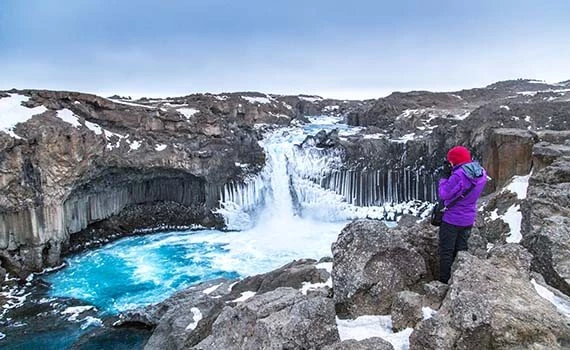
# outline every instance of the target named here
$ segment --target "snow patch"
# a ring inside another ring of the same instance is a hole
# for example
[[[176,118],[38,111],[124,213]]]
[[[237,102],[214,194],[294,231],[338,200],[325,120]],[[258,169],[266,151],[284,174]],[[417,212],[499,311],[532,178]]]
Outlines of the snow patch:
[[[130,149],[132,150],[136,150],[141,147],[141,142],[139,141],[132,141],[130,144]]]
[[[322,100],[322,98],[318,96],[299,96],[299,100],[300,99],[310,102],[314,103],[314,102]]]
[[[531,282],[539,295],[554,305],[559,312],[570,318],[570,302],[561,298],[557,296],[552,292],[548,289],[546,287],[542,286],[535,281],[535,279],[531,279]]]
[[[156,109],[156,107],[147,105],[134,103],[130,102],[126,102],[121,100],[113,99],[106,99],[108,100],[115,103],[130,106],[137,107],[141,107],[151,109]]]
[[[509,225],[510,231],[510,235],[506,238],[507,243],[518,243],[522,240],[521,227],[522,214],[520,211],[520,206],[516,204],[508,208],[505,214],[501,217],[503,221]]]
[[[57,111],[57,117],[65,122],[69,123],[70,124],[75,127],[81,127],[81,123],[80,123],[78,118],[71,110],[67,109],[65,109]]]
[[[103,129],[103,134],[104,132],[105,137],[109,143],[107,144],[106,148],[110,150],[114,149],[119,147],[122,139],[126,137],[125,136],[115,133],[105,129]],[[111,142],[113,138],[117,138],[118,140],[114,143]]]
[[[514,176],[510,183],[501,191],[503,192],[508,191],[517,195],[517,199],[525,199],[527,195],[527,191],[529,182],[530,174],[523,176]]]
[[[463,120],[467,118],[470,114],[472,112],[468,111],[463,114],[456,116],[455,120],[456,119],[459,120]]]
[[[363,135],[363,139],[382,139],[386,137],[384,134],[378,133],[374,133],[376,134],[367,134]]]
[[[413,330],[412,328],[407,328],[399,332],[395,333],[392,332],[392,323],[390,315],[386,316],[361,316],[353,320],[343,320],[336,318],[338,330],[341,341],[350,339],[354,339],[358,341],[368,338],[375,337],[380,337],[391,343],[395,350],[400,350],[409,349],[409,338]]]
[[[103,129],[97,124],[87,121],[85,121],[85,125],[88,129],[92,131],[96,134],[99,135],[103,133]]]
[[[39,114],[46,112],[48,108],[41,106],[30,108],[23,106],[22,103],[28,101],[29,97],[17,94],[9,94],[11,97],[4,98],[0,98],[0,130],[6,132],[12,137],[19,138],[13,131],[13,129],[17,124],[25,122],[33,116]]]
[[[432,317],[437,314],[437,311],[432,309],[429,307],[422,307],[423,320],[426,320]]]
[[[155,150],[160,152],[161,151],[165,150],[167,147],[167,145],[165,144],[158,144],[155,146]]]
[[[271,103],[271,101],[269,97],[257,97],[245,96],[241,96],[242,99],[246,100],[251,103],[263,104],[267,104]]]
[[[510,111],[510,107],[506,105],[501,105],[500,108],[502,109],[506,109],[504,110]]]
[[[177,111],[184,115],[187,118],[185,119],[189,119],[192,117],[196,114],[200,112],[198,109],[192,108],[178,108]]]
[[[339,110],[340,106],[336,105],[332,105],[334,106],[326,106],[322,109],[324,110],[322,111],[331,112]]]
[[[390,142],[399,143],[406,143],[415,139],[415,133],[411,133],[404,135],[397,139],[391,139]]]
[[[257,292],[249,291],[245,291],[247,292],[242,292],[240,297],[231,301],[235,302],[243,302],[249,299],[255,295],[256,293]]]
[[[190,311],[192,312],[193,316],[193,321],[184,329],[189,330],[194,330],[197,326],[198,322],[203,318],[201,311],[197,308],[196,307],[192,307]]]
[[[223,285],[223,283],[219,283],[221,284],[215,285],[214,286],[204,289],[203,292],[205,294],[210,294],[216,290],[221,286]]]

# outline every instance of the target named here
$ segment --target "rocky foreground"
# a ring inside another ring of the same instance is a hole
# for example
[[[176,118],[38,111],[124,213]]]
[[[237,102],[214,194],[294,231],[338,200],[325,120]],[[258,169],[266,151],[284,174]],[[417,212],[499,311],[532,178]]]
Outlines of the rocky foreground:
[[[554,225],[568,219],[566,200],[570,197],[570,158],[561,158],[531,176],[527,197],[522,200],[523,206],[532,206],[537,200],[544,204],[531,213],[523,211],[524,223],[542,221],[553,225],[527,225],[521,243],[507,243],[496,222],[482,212],[470,239],[470,251],[458,254],[449,286],[437,281],[437,229],[412,217],[404,217],[397,228],[387,228],[382,222],[373,220],[358,220],[345,227],[332,247],[332,259],[295,261],[272,272],[238,281],[215,280],[185,290],[159,304],[122,314],[115,327],[143,326],[154,330],[144,349],[394,349],[391,343],[376,337],[359,340],[340,339],[338,319],[352,319],[366,315],[391,315],[392,331],[412,330],[409,339],[409,349],[570,349],[570,297],[544,282],[543,275],[550,284],[565,289],[570,279],[567,269],[570,237],[566,225]],[[486,205],[503,208],[517,201],[517,195],[506,190],[488,197]],[[545,199],[544,191],[555,186],[559,191]]]

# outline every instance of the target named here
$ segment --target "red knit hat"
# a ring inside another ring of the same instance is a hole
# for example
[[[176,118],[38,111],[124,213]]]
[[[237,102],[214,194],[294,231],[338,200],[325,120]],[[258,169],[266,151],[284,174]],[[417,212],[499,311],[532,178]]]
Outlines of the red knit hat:
[[[456,146],[452,148],[448,151],[447,157],[448,161],[454,165],[454,166],[466,163],[471,162],[471,155],[468,149],[462,146]]]

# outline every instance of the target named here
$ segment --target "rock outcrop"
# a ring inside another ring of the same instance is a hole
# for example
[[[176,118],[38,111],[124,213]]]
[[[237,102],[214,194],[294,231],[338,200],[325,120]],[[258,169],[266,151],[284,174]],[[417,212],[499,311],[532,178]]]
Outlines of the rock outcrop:
[[[523,218],[521,230],[523,235],[522,244],[533,254],[532,269],[543,275],[547,283],[570,296],[570,158],[564,157],[555,161],[550,165],[534,174],[530,178],[527,198],[521,207]]]
[[[351,339],[347,340],[327,346],[326,346],[321,350],[394,350],[394,347],[390,343],[383,339],[378,337],[371,337],[358,341]]]
[[[449,290],[437,314],[431,318],[420,323],[410,337],[410,349],[556,349],[567,348],[570,344],[570,319],[559,313],[553,305],[538,295],[530,281],[530,264],[532,256],[519,245],[506,245],[491,251],[489,260],[483,260],[462,252],[458,255]]]
[[[144,327],[153,329],[153,333],[144,349],[182,349],[186,348],[209,349],[240,349],[245,348],[260,349],[287,343],[293,348],[315,349],[338,341],[333,301],[328,295],[329,267],[331,263],[306,259],[292,262],[280,268],[262,275],[252,276],[240,281],[214,280],[186,289],[158,304],[141,309],[127,311],[121,314],[117,327]]]
[[[408,291],[402,291],[396,295],[392,303],[391,315],[392,319],[392,327],[394,331],[399,331],[408,328],[413,328],[423,319],[422,306],[422,297],[420,294]]]
[[[399,231],[387,228],[383,222],[369,220],[358,220],[345,227],[332,247],[333,257],[334,262],[332,271],[335,307],[338,315],[343,318],[353,318],[363,315],[374,314],[378,315],[390,313],[392,303],[397,293],[406,290],[421,290],[424,283],[433,279],[432,265],[426,260],[417,247],[405,239],[403,230]],[[418,247],[422,239],[415,236]]]
[[[243,303],[239,303],[234,307],[226,307],[214,322],[211,335],[194,347],[196,349],[274,349],[280,348],[301,349],[319,349],[325,346],[340,341],[336,325],[333,300],[317,293],[304,295],[297,290],[286,287],[255,296]]]

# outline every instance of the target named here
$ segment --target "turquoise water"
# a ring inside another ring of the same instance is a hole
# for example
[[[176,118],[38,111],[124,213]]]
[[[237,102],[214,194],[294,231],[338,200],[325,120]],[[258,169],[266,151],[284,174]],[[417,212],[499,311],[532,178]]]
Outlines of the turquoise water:
[[[204,234],[198,231],[188,231],[184,232],[170,232],[123,239],[94,251],[85,252],[67,260],[68,266],[60,271],[47,275],[44,279],[53,285],[48,294],[52,296],[76,298],[96,307],[106,315],[158,302],[177,291],[203,281],[222,277],[230,279],[239,277],[238,273],[230,269],[222,270],[212,264],[214,258],[227,252],[223,243],[193,242],[190,236]]]

